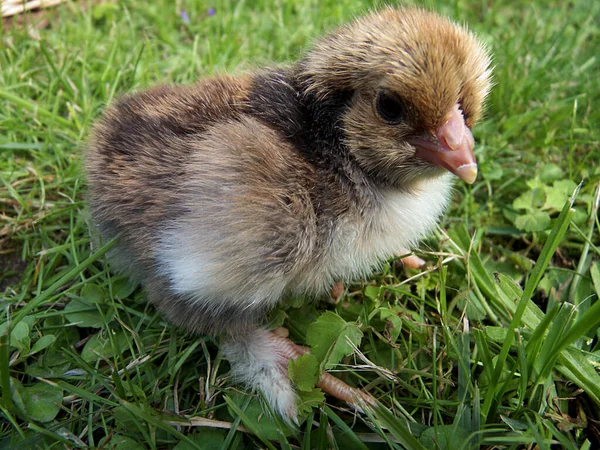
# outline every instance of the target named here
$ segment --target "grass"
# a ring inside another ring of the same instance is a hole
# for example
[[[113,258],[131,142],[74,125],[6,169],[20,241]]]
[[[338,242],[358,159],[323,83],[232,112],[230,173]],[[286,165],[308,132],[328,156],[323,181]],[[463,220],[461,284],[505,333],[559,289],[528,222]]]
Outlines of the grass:
[[[552,448],[585,449],[600,446],[600,238],[597,207],[600,188],[600,85],[599,81],[600,3],[583,0],[564,2],[545,0],[527,6],[508,0],[427,2],[423,4],[467,24],[485,40],[494,54],[495,82],[485,119],[475,130],[480,177],[472,187],[458,183],[453,206],[437,233],[424,243],[419,254],[430,262],[427,271],[411,271],[391,262],[374,279],[348,287],[341,301],[285,305],[273,315],[273,323],[284,324],[298,343],[335,313],[337,324],[352,335],[361,352],[343,358],[333,372],[350,383],[368,388],[384,407],[358,416],[330,398],[324,405],[318,392],[307,390],[305,420],[297,430],[288,430],[262,417],[259,402],[228,381],[227,368],[212,340],[187,336],[169,326],[144,301],[144,292],[109,271],[102,257],[112,243],[97,249],[90,242],[80,151],[91,124],[115,95],[159,83],[188,83],[214,72],[237,72],[268,64],[293,60],[323,31],[377,5],[357,0],[242,1],[156,2],[121,1],[117,3],[71,2],[42,14],[4,22],[0,44],[0,366],[1,403],[0,447],[145,449],[186,448]],[[187,23],[178,14],[185,9],[191,22]],[[47,26],[34,25],[45,18]]]

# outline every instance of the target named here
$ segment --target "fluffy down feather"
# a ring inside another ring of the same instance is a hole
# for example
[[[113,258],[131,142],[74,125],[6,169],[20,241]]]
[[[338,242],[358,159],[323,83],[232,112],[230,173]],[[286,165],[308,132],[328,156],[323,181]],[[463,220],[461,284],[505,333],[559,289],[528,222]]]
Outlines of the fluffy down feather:
[[[289,355],[277,349],[281,342],[259,327],[266,313],[289,294],[320,295],[329,290],[334,282],[366,276],[387,258],[413,246],[434,227],[446,207],[452,185],[451,172],[472,183],[476,174],[471,127],[476,123],[489,88],[489,57],[474,35],[438,15],[421,10],[387,8],[350,23],[317,42],[313,50],[293,65],[233,77],[221,76],[202,80],[192,86],[160,87],[123,97],[110,107],[95,127],[86,153],[91,215],[104,240],[117,236],[121,242],[112,256],[116,266],[142,281],[152,302],[172,322],[192,332],[225,336],[224,350],[236,378],[265,394],[267,401],[284,417],[295,416],[295,395],[285,369]]]

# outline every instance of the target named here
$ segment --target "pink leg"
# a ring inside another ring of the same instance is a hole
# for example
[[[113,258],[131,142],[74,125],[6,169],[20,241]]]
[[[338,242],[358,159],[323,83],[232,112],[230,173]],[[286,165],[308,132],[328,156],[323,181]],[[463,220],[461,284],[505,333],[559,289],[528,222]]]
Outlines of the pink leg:
[[[402,258],[401,257],[401,261],[406,267],[417,269],[421,267],[425,264],[425,261],[417,256],[413,254],[410,255]],[[404,250],[398,253],[400,253],[400,255],[410,253],[410,250]]]
[[[239,339],[230,339],[222,345],[225,357],[229,360],[232,370],[232,374],[237,381],[243,383],[251,389],[261,391],[271,407],[285,419],[296,422],[297,410],[297,396],[288,377],[287,369],[288,361],[308,352],[306,348],[297,345],[285,337],[260,329],[245,335]],[[352,387],[340,380],[327,373],[323,373],[317,385],[326,392],[337,398],[359,407],[365,404],[376,405],[375,400],[370,395]]]
[[[358,406],[363,402],[375,406],[376,402],[374,398],[368,394],[358,389],[352,387],[326,372],[323,372],[316,386],[336,398]],[[273,338],[279,342],[281,348],[289,359],[295,359],[304,354],[309,353],[309,349],[298,345],[286,338],[274,334]]]

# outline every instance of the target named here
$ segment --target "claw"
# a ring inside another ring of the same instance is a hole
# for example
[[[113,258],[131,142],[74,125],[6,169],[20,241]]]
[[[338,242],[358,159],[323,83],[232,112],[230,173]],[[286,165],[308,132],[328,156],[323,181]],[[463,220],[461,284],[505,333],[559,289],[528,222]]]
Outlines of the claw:
[[[323,372],[317,384],[320,389],[336,398],[347,402],[356,408],[362,411],[365,405],[376,406],[376,400],[369,394],[361,390],[352,387],[327,372]],[[309,353],[309,349],[305,347],[297,345],[288,339],[273,334],[273,339],[280,343],[280,348],[289,359],[295,359],[304,354]]]

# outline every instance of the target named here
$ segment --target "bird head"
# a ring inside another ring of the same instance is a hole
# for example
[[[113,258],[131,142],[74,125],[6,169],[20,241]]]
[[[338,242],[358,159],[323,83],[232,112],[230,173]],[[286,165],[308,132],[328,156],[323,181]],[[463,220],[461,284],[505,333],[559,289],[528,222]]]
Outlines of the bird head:
[[[302,62],[301,76],[307,93],[321,102],[338,92],[349,93],[350,102],[340,119],[344,143],[365,172],[394,185],[407,186],[424,178],[436,177],[448,170],[469,183],[473,183],[478,172],[473,150],[474,142],[471,129],[480,116],[485,98],[490,88],[490,57],[479,41],[464,28],[431,12],[419,9],[399,9],[387,8],[349,24],[321,40]]]

